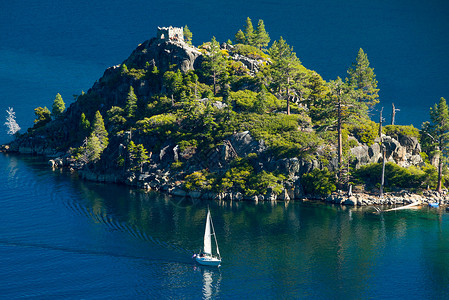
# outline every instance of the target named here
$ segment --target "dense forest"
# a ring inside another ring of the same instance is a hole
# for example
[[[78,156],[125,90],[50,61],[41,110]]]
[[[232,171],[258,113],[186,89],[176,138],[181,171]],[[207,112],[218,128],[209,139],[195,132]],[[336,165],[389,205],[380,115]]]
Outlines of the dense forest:
[[[421,129],[393,124],[385,126],[381,116],[379,124],[371,119],[382,111],[378,82],[365,52],[361,48],[342,78],[326,81],[316,72],[303,66],[293,48],[282,37],[272,42],[261,19],[254,28],[249,17],[241,28],[232,39],[220,44],[215,38],[197,47],[193,46],[193,35],[187,25],[183,27],[183,41],[159,41],[155,38],[142,44],[120,65],[108,69],[103,77],[86,93],[82,92],[67,110],[60,94],[56,96],[51,111],[46,107],[36,107],[35,125],[24,134],[18,134],[15,143],[36,142],[41,137],[47,148],[55,149],[70,161],[70,167],[94,172],[118,174],[126,180],[163,171],[170,177],[167,181],[186,190],[218,192],[238,192],[248,196],[270,192],[279,194],[289,186],[300,183],[304,194],[325,196],[338,189],[345,190],[350,184],[366,190],[376,191],[380,187],[383,160],[390,150],[385,143],[385,136],[400,140],[402,136],[420,141],[420,162],[405,168],[389,158],[385,168],[385,191],[406,188],[417,191],[431,187],[440,190],[444,187],[449,136],[449,115],[444,97],[430,110],[430,120],[422,125]],[[179,47],[195,55],[194,67],[185,67],[176,60],[176,53],[168,59],[150,53],[155,46],[178,53],[170,47]],[[372,163],[356,164],[352,149],[377,145],[380,151]],[[229,141],[241,132],[248,132],[252,142],[258,145],[258,151],[238,151]],[[300,169],[292,172],[273,162],[299,160]],[[227,146],[226,158],[214,159],[214,153]],[[165,154],[169,149],[171,153],[169,159]]]

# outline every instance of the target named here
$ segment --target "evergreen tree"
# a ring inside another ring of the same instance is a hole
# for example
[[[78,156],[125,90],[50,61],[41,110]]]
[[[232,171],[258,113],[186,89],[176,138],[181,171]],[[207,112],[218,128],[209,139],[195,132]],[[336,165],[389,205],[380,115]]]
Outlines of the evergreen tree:
[[[183,77],[181,72],[178,68],[177,72],[169,71],[165,72],[163,76],[163,83],[167,91],[167,93],[171,95],[172,103],[173,106],[174,104],[174,94],[178,97],[183,85]]]
[[[297,76],[301,69],[301,63],[296,54],[293,50],[285,41],[281,36],[280,41],[275,41],[268,51],[271,57],[272,61],[271,70],[272,70],[271,75],[273,79],[273,84],[280,94],[283,95],[287,102],[287,114],[290,115],[290,99],[292,95],[292,91],[295,84],[294,78]]]
[[[244,44],[246,43],[246,39],[245,35],[241,29],[235,34],[234,40],[235,44]]]
[[[191,31],[189,29],[187,25],[185,25],[183,29],[184,39],[184,40],[187,44],[192,45],[192,39],[193,35]]]
[[[34,112],[36,116],[36,119],[34,120],[35,126],[34,124],[35,129],[37,127],[45,126],[44,125],[51,121],[51,114],[48,108],[47,107],[41,108],[43,107],[38,107],[34,109]]]
[[[144,147],[142,144],[138,144],[135,151],[136,151],[136,162],[139,168],[140,168],[140,172],[142,172],[143,165],[149,160],[148,152]]]
[[[442,180],[443,164],[447,159],[449,152],[449,112],[447,104],[445,99],[441,98],[438,104],[435,104],[433,108],[430,108],[430,126],[425,127],[426,134],[431,136],[433,143],[432,143],[435,150],[435,154],[439,156],[438,167],[438,175],[437,190],[440,192],[442,188]]]
[[[355,92],[355,96],[358,101],[362,101],[366,103],[368,107],[372,107],[379,102],[379,97],[378,93],[376,75],[374,73],[374,69],[368,66],[370,65],[367,55],[360,47],[356,60],[348,70],[347,72],[349,76],[349,81],[351,88],[353,88]]]
[[[65,110],[65,104],[61,95],[58,93],[55,98],[53,103],[52,110],[52,115],[55,119],[61,116]]]
[[[245,39],[245,43],[248,45],[254,46],[254,41],[255,35],[254,30],[251,19],[248,17],[247,17],[244,30]]]
[[[134,90],[132,86],[131,85],[127,96],[127,98],[125,108],[126,116],[129,118],[135,118],[136,114],[137,106],[137,98],[134,92]]]
[[[84,160],[87,162],[93,162],[97,161],[100,157],[103,150],[102,145],[99,138],[93,133],[92,133],[87,140],[87,141],[84,154]]]
[[[259,49],[266,48],[268,45],[270,41],[270,38],[268,34],[265,29],[265,26],[263,20],[259,20],[258,22],[258,26],[255,32],[254,42],[254,46],[258,47]]]
[[[147,162],[149,158],[148,153],[148,151],[144,148],[145,147],[141,144],[136,145],[133,141],[130,141],[127,148],[128,148],[128,155],[130,163],[131,169],[134,169],[139,168],[142,173],[142,170],[143,164]]]
[[[210,49],[209,53],[205,57],[204,62],[203,60],[203,65],[213,79],[213,90],[215,96],[217,92],[216,86],[219,78],[221,74],[225,71],[226,67],[226,61],[222,54],[218,41],[213,37],[210,44]]]
[[[86,117],[84,113],[82,113],[80,118],[79,129],[79,135],[81,139],[84,139],[89,133],[91,128],[90,127],[90,123]]]
[[[101,147],[101,150],[104,150],[108,145],[108,133],[105,128],[104,123],[103,117],[99,111],[97,111],[95,115],[92,127],[92,133],[99,139]]]

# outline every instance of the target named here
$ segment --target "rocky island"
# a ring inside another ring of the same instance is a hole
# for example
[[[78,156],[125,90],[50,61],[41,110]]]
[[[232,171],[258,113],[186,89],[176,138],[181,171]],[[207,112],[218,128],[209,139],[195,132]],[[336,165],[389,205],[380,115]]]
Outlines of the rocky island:
[[[428,137],[436,122],[425,123],[420,131],[412,126],[383,125],[372,120],[375,105],[379,106],[377,82],[366,55],[361,48],[347,74],[348,78],[325,81],[318,73],[303,66],[291,47],[281,38],[268,47],[270,39],[261,19],[254,30],[249,18],[244,28],[235,35],[234,42],[218,43],[215,38],[197,47],[192,45],[192,34],[187,28],[159,27],[155,37],[140,44],[122,64],[108,68],[97,82],[66,109],[61,97],[54,100],[52,113],[45,107],[35,108],[36,119],[34,126],[7,145],[2,146],[3,151],[45,155],[51,158],[49,162],[53,168],[69,168],[87,180],[121,183],[145,189],[161,191],[173,195],[207,199],[265,201],[300,199],[321,199],[334,203],[353,205],[403,204],[421,201],[446,203],[447,199],[441,185],[444,179],[439,149]],[[386,184],[381,182],[383,168]],[[374,196],[384,191],[383,197]]]

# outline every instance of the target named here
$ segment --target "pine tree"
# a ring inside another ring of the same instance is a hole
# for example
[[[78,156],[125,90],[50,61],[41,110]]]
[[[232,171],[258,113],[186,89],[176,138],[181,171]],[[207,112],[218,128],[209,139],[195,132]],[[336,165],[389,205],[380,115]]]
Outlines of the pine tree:
[[[245,39],[245,43],[248,45],[254,46],[254,41],[255,35],[254,30],[251,19],[248,17],[247,17],[245,26],[244,31]]]
[[[130,87],[127,98],[125,108],[126,116],[129,118],[134,118],[136,113],[137,107],[137,98],[134,92],[134,90],[132,86],[130,86]]]
[[[99,111],[97,111],[95,115],[92,127],[92,133],[99,139],[101,147],[101,150],[104,150],[108,145],[108,133],[105,128],[103,117]]]
[[[378,93],[376,75],[374,73],[374,69],[368,66],[370,65],[367,55],[360,47],[356,60],[348,70],[349,80],[350,86],[356,91],[355,96],[358,101],[362,101],[366,103],[368,107],[372,107],[379,102],[379,97]]]
[[[260,49],[265,48],[267,47],[270,41],[270,38],[268,34],[265,29],[265,26],[263,20],[259,20],[258,22],[258,26],[255,32],[254,45]]]
[[[55,119],[61,116],[65,110],[65,104],[61,95],[58,93],[55,98],[53,103],[52,110],[52,115]]]
[[[205,56],[204,62],[203,60],[203,65],[209,73],[213,80],[213,86],[214,96],[217,92],[216,86],[219,78],[221,74],[225,71],[226,65],[226,61],[222,54],[218,41],[213,37],[211,41],[209,54]]]
[[[174,95],[180,96],[179,95],[179,94],[182,88],[182,85],[183,77],[181,72],[178,68],[177,72],[169,71],[165,72],[163,76],[163,83],[167,91],[167,93],[171,95],[172,103],[173,106],[174,104]]]
[[[245,35],[241,29],[235,34],[234,40],[235,44],[244,44],[246,43],[246,39]]]
[[[82,113],[80,117],[79,130],[79,135],[81,139],[84,139],[89,133],[91,128],[90,127],[90,123],[86,117],[84,113]]]
[[[431,122],[429,127],[430,131],[428,134],[430,134],[433,140],[433,144],[436,150],[436,154],[437,154],[439,158],[438,167],[438,174],[437,191],[441,192],[442,186],[442,178],[443,166],[444,162],[447,158],[449,153],[449,110],[445,98],[441,98],[438,104],[435,104],[433,108],[430,108],[430,116]]]
[[[191,31],[189,29],[187,25],[185,25],[183,29],[184,40],[187,44],[192,45],[192,39],[193,35]]]
[[[34,109],[34,112],[36,116],[36,118],[34,121],[35,125],[34,126],[35,128],[43,126],[49,122],[51,121],[51,114],[48,108],[47,107],[41,108],[43,107],[38,107]]]
[[[87,140],[86,146],[84,154],[84,157],[87,162],[92,162],[97,161],[100,157],[103,150],[102,145],[99,138],[93,133],[92,133]]]
[[[272,60],[271,71],[272,69],[271,75],[273,78],[273,84],[276,89],[283,95],[287,102],[287,114],[290,115],[290,101],[292,89],[294,87],[295,83],[294,79],[300,71],[301,63],[296,54],[293,50],[285,41],[281,36],[280,41],[275,41],[268,51]]]

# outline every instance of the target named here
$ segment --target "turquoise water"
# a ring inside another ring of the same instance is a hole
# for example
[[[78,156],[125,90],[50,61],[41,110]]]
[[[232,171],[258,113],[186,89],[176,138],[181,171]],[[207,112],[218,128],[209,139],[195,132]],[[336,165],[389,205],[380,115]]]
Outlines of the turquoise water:
[[[50,170],[45,161],[38,158],[0,154],[0,208],[2,224],[0,228],[0,298],[9,299],[19,298],[128,299],[150,298],[219,299],[279,299],[447,299],[449,295],[449,214],[435,209],[400,211],[375,215],[372,208],[350,208],[311,203],[262,203],[264,204],[194,201],[128,189],[124,186],[106,185],[82,181],[73,174]],[[223,262],[220,269],[198,267],[191,258],[192,253],[201,247],[207,205],[211,210]]]

